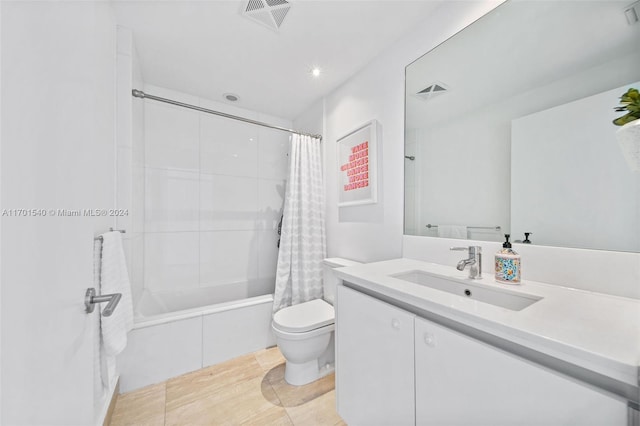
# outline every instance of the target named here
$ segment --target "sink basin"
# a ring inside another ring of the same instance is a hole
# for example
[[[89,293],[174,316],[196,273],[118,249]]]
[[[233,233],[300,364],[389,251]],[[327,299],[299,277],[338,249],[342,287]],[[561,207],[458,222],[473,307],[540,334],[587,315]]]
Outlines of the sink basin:
[[[475,284],[471,282],[463,282],[418,270],[391,275],[393,277],[437,290],[446,292],[470,299],[508,309],[515,311],[519,311],[542,299],[542,297],[527,294],[512,292],[499,288],[489,288]]]

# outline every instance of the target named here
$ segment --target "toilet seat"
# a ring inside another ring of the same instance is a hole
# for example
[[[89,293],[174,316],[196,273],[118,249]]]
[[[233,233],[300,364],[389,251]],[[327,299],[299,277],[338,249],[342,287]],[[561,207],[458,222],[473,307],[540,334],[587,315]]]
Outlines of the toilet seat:
[[[275,313],[273,319],[273,326],[282,332],[293,333],[302,333],[307,332],[324,327],[328,325],[333,325],[335,318],[335,312],[333,306],[321,299],[317,299],[285,308]]]

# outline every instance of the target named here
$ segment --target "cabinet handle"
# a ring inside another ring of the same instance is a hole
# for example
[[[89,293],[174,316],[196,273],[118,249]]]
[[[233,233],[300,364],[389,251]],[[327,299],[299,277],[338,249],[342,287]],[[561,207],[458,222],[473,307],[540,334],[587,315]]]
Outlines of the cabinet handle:
[[[428,333],[424,333],[424,341],[427,346],[432,347],[436,347],[436,337],[434,334]]]
[[[393,318],[391,322],[391,325],[393,329],[399,330],[400,328],[400,321],[398,319],[394,318]]]

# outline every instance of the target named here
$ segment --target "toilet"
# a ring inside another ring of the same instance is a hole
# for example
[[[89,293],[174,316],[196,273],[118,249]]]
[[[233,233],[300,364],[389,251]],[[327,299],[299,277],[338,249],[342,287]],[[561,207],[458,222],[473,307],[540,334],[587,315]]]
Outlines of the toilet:
[[[303,385],[314,381],[330,373],[334,370],[335,355],[334,350],[334,342],[335,314],[333,306],[336,286],[340,280],[333,275],[333,269],[346,266],[358,265],[359,262],[338,258],[328,258],[323,260],[323,281],[324,299],[316,299],[282,309],[273,315],[272,328],[276,338],[277,345],[286,360],[285,369],[285,382],[294,385]]]

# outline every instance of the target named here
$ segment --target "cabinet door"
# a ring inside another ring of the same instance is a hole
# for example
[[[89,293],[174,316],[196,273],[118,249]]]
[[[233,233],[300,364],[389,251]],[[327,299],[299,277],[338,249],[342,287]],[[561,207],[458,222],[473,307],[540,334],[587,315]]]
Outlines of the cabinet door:
[[[626,403],[553,371],[529,362],[469,337],[417,317],[415,322],[416,336],[416,420],[418,425],[537,425],[596,425],[600,426],[626,425],[627,419]]]
[[[414,316],[400,309],[343,286],[338,286],[336,305],[336,389],[338,414],[351,426],[364,425],[415,425],[414,360]]]

